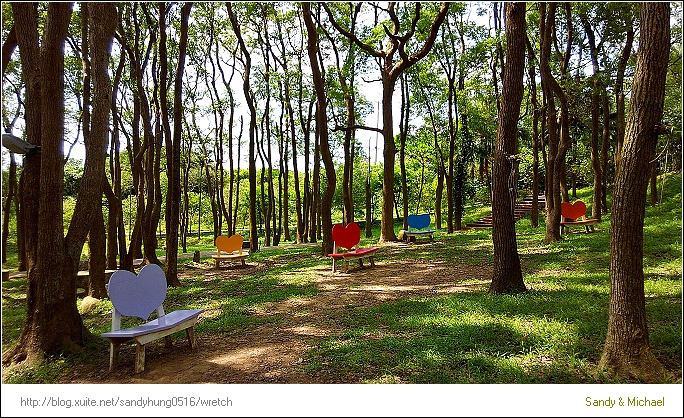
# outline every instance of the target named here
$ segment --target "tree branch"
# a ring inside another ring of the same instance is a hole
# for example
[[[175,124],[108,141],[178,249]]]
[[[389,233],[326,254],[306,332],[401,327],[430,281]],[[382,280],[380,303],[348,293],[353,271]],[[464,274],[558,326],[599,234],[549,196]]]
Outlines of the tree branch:
[[[322,5],[326,11],[329,19],[331,23],[336,30],[353,42],[363,50],[375,57],[382,58],[385,56],[384,52],[375,50],[369,45],[364,43],[357,38],[355,34],[349,32],[340,25],[338,24],[328,6],[327,3],[323,2]]]
[[[383,133],[382,129],[378,128],[370,127],[363,125],[358,125],[354,124],[356,125],[346,126],[337,125],[331,130],[334,131],[340,131],[357,130],[355,129],[374,131],[374,132]]]

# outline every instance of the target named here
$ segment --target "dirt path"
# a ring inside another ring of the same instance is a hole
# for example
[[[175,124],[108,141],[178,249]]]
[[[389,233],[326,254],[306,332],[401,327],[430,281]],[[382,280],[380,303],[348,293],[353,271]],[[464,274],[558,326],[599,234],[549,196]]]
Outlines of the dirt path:
[[[403,297],[454,293],[476,286],[485,286],[491,276],[490,268],[460,266],[447,269],[437,263],[405,262],[392,261],[388,263],[376,263],[375,267],[351,268],[349,273],[332,273],[329,268],[316,269],[316,285],[320,292],[311,297],[292,299],[269,304],[257,315],[283,315],[281,320],[266,323],[236,334],[197,334],[198,346],[194,351],[190,349],[186,340],[174,342],[174,349],[165,349],[162,340],[151,344],[147,350],[145,371],[137,375],[133,374],[134,346],[130,344],[122,346],[119,367],[113,372],[107,372],[108,365],[103,363],[100,370],[85,369],[77,366],[60,383],[338,383],[359,383],[352,377],[332,375],[324,369],[315,373],[308,373],[303,370],[306,363],[305,352],[315,347],[324,338],[344,332],[346,327],[339,319],[343,310],[372,306]],[[480,279],[481,283],[467,285],[459,284],[465,279]]]

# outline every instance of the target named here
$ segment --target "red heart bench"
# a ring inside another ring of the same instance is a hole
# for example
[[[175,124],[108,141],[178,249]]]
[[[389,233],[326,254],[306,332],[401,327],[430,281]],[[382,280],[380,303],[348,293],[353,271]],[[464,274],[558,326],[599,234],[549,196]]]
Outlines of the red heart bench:
[[[212,256],[215,260],[215,268],[218,269],[221,261],[232,260],[240,260],[243,266],[245,265],[245,259],[249,254],[242,250],[244,241],[242,235],[236,234],[229,237],[222,235],[217,236],[215,240],[215,245],[217,248],[217,254]]]
[[[566,228],[568,231],[571,226],[584,226],[587,233],[592,232],[594,232],[594,224],[598,223],[599,219],[587,219],[586,214],[586,205],[583,201],[579,200],[574,203],[566,202],[562,202],[561,207],[561,219],[560,223],[561,227],[561,236]]]
[[[332,229],[332,235],[334,242],[333,253],[328,255],[333,258],[332,272],[336,272],[336,265],[338,260],[343,260],[346,274],[348,271],[348,265],[351,260],[359,260],[359,265],[363,267],[363,258],[368,258],[371,266],[374,266],[374,253],[379,249],[376,247],[371,247],[359,248],[360,234],[360,228],[354,221],[346,226],[339,224],[334,225]],[[346,248],[347,252],[338,252],[338,247]]]

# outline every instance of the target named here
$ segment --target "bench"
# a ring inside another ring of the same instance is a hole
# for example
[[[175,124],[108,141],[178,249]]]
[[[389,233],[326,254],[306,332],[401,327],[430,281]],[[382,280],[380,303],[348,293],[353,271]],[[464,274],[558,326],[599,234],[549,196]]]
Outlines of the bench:
[[[236,234],[229,237],[222,235],[217,236],[215,240],[215,245],[217,248],[217,254],[212,256],[215,261],[215,268],[219,269],[221,261],[241,261],[242,265],[245,266],[245,258],[249,255],[248,252],[243,252],[243,243],[244,241],[241,235]]]
[[[359,267],[363,267],[363,258],[367,258],[373,268],[374,264],[374,253],[379,249],[376,247],[359,248],[360,234],[360,228],[354,221],[345,227],[341,224],[334,225],[332,229],[332,235],[334,242],[333,253],[329,254],[333,261],[332,266],[332,272],[336,272],[336,265],[338,260],[342,260],[344,265],[345,273],[347,273],[349,263],[353,260],[359,260]],[[345,252],[338,252],[339,246],[348,250]]]
[[[110,340],[110,371],[114,369],[118,363],[120,344],[135,339],[136,345],[135,374],[144,371],[146,344],[163,337],[168,348],[172,345],[170,335],[179,331],[185,330],[191,348],[195,348],[194,326],[203,310],[199,309],[189,310],[177,310],[169,313],[165,313],[163,306],[167,291],[167,281],[163,271],[157,264],[150,264],[143,267],[138,275],[125,270],[117,270],[112,275],[106,288],[113,305],[111,331],[100,335]],[[124,316],[137,317],[146,322],[138,326],[121,329],[121,321]],[[147,321],[155,309],[157,313],[157,319]]]
[[[407,217],[408,230],[404,231],[404,235],[410,242],[415,242],[417,237],[429,236],[431,240],[434,240],[433,235],[436,231],[429,228],[431,221],[431,216],[427,213],[422,214],[412,214]]]
[[[579,200],[574,203],[567,202],[562,202],[561,207],[561,220],[560,224],[561,228],[561,236],[565,230],[573,226],[584,226],[587,233],[594,232],[594,224],[598,223],[599,219],[587,219],[586,214],[586,205],[583,201]]]

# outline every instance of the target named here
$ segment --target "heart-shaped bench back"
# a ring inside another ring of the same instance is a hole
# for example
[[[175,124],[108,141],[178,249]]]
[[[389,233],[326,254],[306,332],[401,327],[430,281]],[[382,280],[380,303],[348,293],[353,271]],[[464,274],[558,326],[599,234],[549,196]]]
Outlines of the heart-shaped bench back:
[[[408,225],[412,228],[419,229],[423,229],[429,227],[431,222],[430,214],[424,213],[426,214],[412,214],[407,217],[407,221]]]
[[[583,201],[577,200],[574,204],[569,202],[562,202],[561,207],[561,213],[562,217],[571,219],[575,220],[581,217],[586,214],[587,207]]]
[[[346,226],[341,224],[337,224],[333,226],[332,231],[332,236],[337,246],[343,247],[349,250],[351,249],[360,242],[360,228],[354,221]]]
[[[129,316],[134,316],[146,321],[152,312],[156,310],[165,300],[167,289],[167,281],[163,270],[157,264],[148,264],[141,269],[138,275],[126,270],[117,270],[111,275],[108,286],[108,291],[110,299],[115,307],[122,315]]]
[[[236,234],[229,237],[223,235],[219,235],[215,240],[215,245],[219,251],[225,252],[229,254],[237,250],[241,249],[244,241],[242,235]]]

